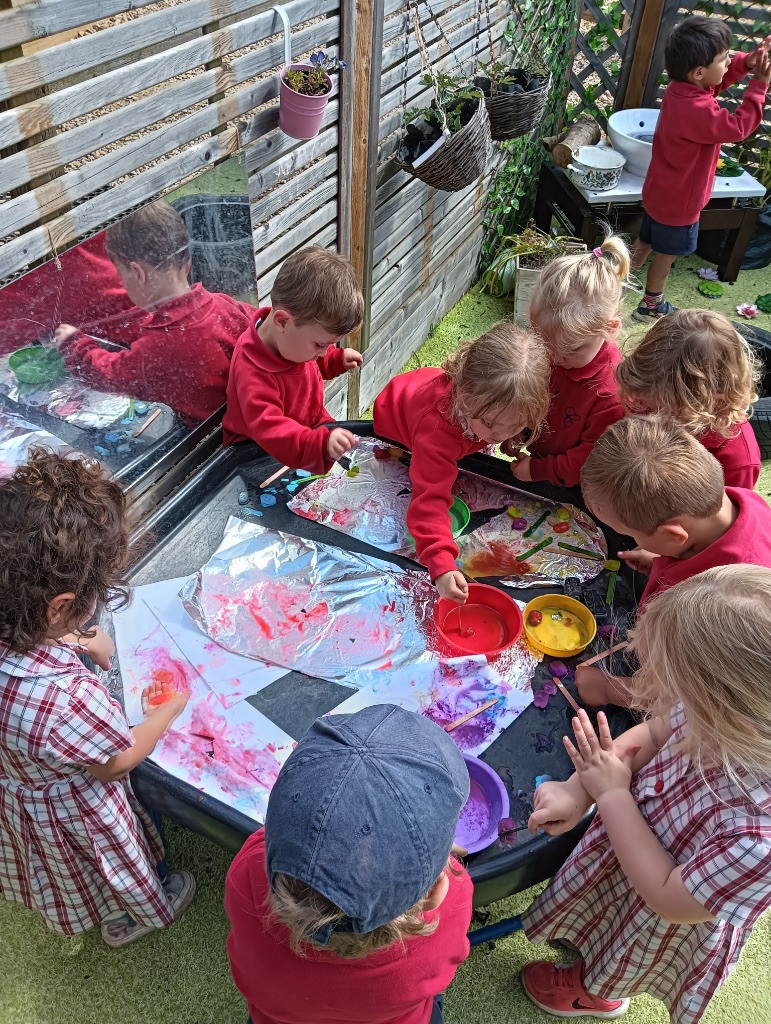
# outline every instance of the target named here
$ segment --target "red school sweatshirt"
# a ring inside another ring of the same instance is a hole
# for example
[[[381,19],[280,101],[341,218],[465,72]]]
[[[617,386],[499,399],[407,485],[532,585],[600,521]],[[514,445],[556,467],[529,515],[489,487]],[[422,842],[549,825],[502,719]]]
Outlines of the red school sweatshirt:
[[[670,82],[665,91],[654,136],[651,162],[643,185],[642,204],[649,216],[661,224],[679,226],[694,224],[710,199],[721,145],[744,140],[758,128],[762,120],[767,83],[753,78],[746,87],[741,103],[733,113],[717,104],[717,94],[747,75],[746,54],[738,53],[734,57],[721,84],[707,90],[686,82]]]
[[[528,447],[531,453],[530,469],[532,481],[546,481],[566,487],[577,486],[580,481],[580,472],[594,445],[607,427],[624,417],[614,370],[622,358],[616,342],[606,340],[590,364],[576,368],[563,368],[552,364],[550,379],[551,403],[547,417],[537,438]]]
[[[225,403],[229,367],[236,340],[247,327],[255,313],[254,308],[223,293],[210,293],[198,282],[184,295],[166,302],[154,311],[146,313],[137,337],[124,352],[108,351],[100,347],[97,341],[79,332],[61,344],[60,349],[69,369],[94,387],[105,391],[123,393],[143,400],[168,404],[187,424],[200,423]]]
[[[223,421],[223,443],[227,445],[250,438],[279,462],[295,469],[303,468],[315,473],[326,473],[334,463],[328,454],[329,431],[323,425],[334,420],[324,406],[324,380],[330,380],[346,372],[343,363],[344,351],[331,344],[323,357],[303,363],[290,362],[266,346],[259,334],[259,326],[271,312],[271,307],[260,307],[249,327],[238,340],[232,362],[227,391],[227,406]]]
[[[738,426],[733,437],[727,438],[713,431],[697,438],[701,444],[715,456],[723,468],[726,487],[753,489],[759,477],[761,465],[760,449],[751,424],[747,420]]]
[[[455,570],[459,550],[452,536],[449,513],[452,502],[451,490],[458,473],[457,462],[465,456],[484,449],[488,444],[473,435],[468,435],[452,413],[451,380],[442,369],[423,368],[398,375],[389,382],[374,402],[374,425],[376,433],[412,451],[409,473],[412,484],[412,495],[407,514],[407,526],[416,544],[418,559],[428,570],[432,581],[444,573]]]
[[[409,938],[361,959],[340,958],[333,953],[309,947],[305,956],[291,952],[287,927],[271,916],[266,906],[269,891],[263,829],[248,838],[229,868],[225,889],[225,906],[231,926],[227,947],[234,982],[247,1001],[252,1024],[429,1024],[434,997],[445,990],[470,950],[466,936],[471,916],[472,883],[466,871],[448,873],[450,886],[443,903],[425,916],[440,921],[432,935]]]
[[[726,492],[733,503],[738,509],[738,515],[731,527],[720,537],[707,547],[691,557],[682,559],[660,556],[654,558],[649,579],[638,606],[638,615],[651,597],[697,574],[717,566],[744,563],[771,568],[771,509],[762,497],[753,491],[742,488],[727,487]]]

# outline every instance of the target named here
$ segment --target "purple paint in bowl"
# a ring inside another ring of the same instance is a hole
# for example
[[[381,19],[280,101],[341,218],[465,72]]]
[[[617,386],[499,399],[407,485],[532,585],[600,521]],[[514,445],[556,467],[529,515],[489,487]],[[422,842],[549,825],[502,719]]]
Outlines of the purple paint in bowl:
[[[509,815],[509,798],[506,788],[496,772],[481,760],[468,754],[463,754],[470,777],[470,792],[468,800],[461,811],[455,835],[455,842],[468,850],[469,854],[479,852],[493,843],[498,837],[498,822]]]

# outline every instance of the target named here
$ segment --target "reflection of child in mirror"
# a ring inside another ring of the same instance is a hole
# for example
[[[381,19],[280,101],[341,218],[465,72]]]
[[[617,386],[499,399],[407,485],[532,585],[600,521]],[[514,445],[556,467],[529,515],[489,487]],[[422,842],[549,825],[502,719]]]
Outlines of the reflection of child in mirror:
[[[132,792],[127,774],[148,756],[187,702],[188,693],[178,693],[157,707],[150,706],[158,686],[148,686],[143,694],[144,721],[130,730],[123,711],[98,678],[84,666],[72,648],[84,650],[104,669],[116,647],[102,630],[88,628],[98,604],[125,596],[131,524],[124,491],[95,464],[32,448],[26,463],[0,484],[0,728],[0,890],[4,897],[38,912],[52,931],[71,936],[100,926],[105,943],[118,947],[168,925],[183,912],[195,892],[195,880],[184,870],[159,878],[155,866],[164,858],[160,836]]]
[[[324,382],[362,365],[362,355],[354,349],[337,347],[342,338],[356,330],[363,320],[364,300],[353,267],[344,257],[320,247],[310,247],[295,253],[285,261],[271,289],[272,307],[260,308],[248,329],[238,341],[231,368],[223,426],[225,445],[251,438],[279,463],[316,472],[327,472],[338,458],[355,445],[355,436],[341,427],[328,431],[324,425],[333,419],[324,406]]]
[[[519,482],[546,481],[566,487],[577,486],[581,467],[604,429],[623,415],[613,371],[622,358],[615,339],[621,325],[620,311],[623,285],[629,271],[629,254],[620,237],[609,236],[594,251],[557,257],[541,274],[530,303],[530,316],[533,326],[545,340],[551,362],[550,388],[552,400],[547,419],[538,438],[528,447],[532,457],[521,457],[516,450],[503,449],[517,460],[512,463],[512,473]]]
[[[132,301],[148,315],[139,322],[134,339],[125,351],[109,351],[71,325],[63,324],[56,331],[56,340],[70,370],[95,387],[169,405],[190,425],[209,417],[224,404],[229,366],[236,339],[248,326],[255,308],[222,293],[210,293],[200,284],[190,285],[189,235],[182,219],[170,204],[159,201],[140,209],[106,230],[106,248]]]
[[[463,604],[468,596],[468,584],[456,565],[459,550],[452,536],[449,514],[458,460],[487,446],[515,438],[528,428],[534,434],[549,408],[548,359],[544,345],[536,336],[509,323],[500,323],[476,339],[463,342],[440,369],[426,368],[397,375],[383,390],[374,403],[375,432],[411,450],[410,475],[413,490],[407,514],[407,526],[415,541],[419,561],[426,567],[440,595]]]

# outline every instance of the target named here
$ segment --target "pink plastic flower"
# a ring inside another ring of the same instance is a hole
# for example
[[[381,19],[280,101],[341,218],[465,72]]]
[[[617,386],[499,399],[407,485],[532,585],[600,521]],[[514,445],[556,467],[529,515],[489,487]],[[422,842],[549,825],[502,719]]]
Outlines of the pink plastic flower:
[[[744,303],[737,305],[736,309],[738,314],[743,317],[749,319],[757,317],[758,313],[758,306],[753,303]]]

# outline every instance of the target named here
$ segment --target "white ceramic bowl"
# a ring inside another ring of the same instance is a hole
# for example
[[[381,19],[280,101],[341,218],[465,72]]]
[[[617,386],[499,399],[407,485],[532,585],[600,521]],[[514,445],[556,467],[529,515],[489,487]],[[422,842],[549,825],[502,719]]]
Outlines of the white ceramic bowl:
[[[608,121],[608,134],[614,149],[625,155],[627,162],[626,168],[629,173],[645,178],[650,163],[652,152],[652,142],[659,114],[659,109],[643,108],[633,108],[612,113]]]
[[[580,147],[573,161],[568,165],[567,172],[575,185],[595,191],[605,191],[614,188],[618,183],[622,171],[626,162],[626,158],[615,150],[604,146]]]

